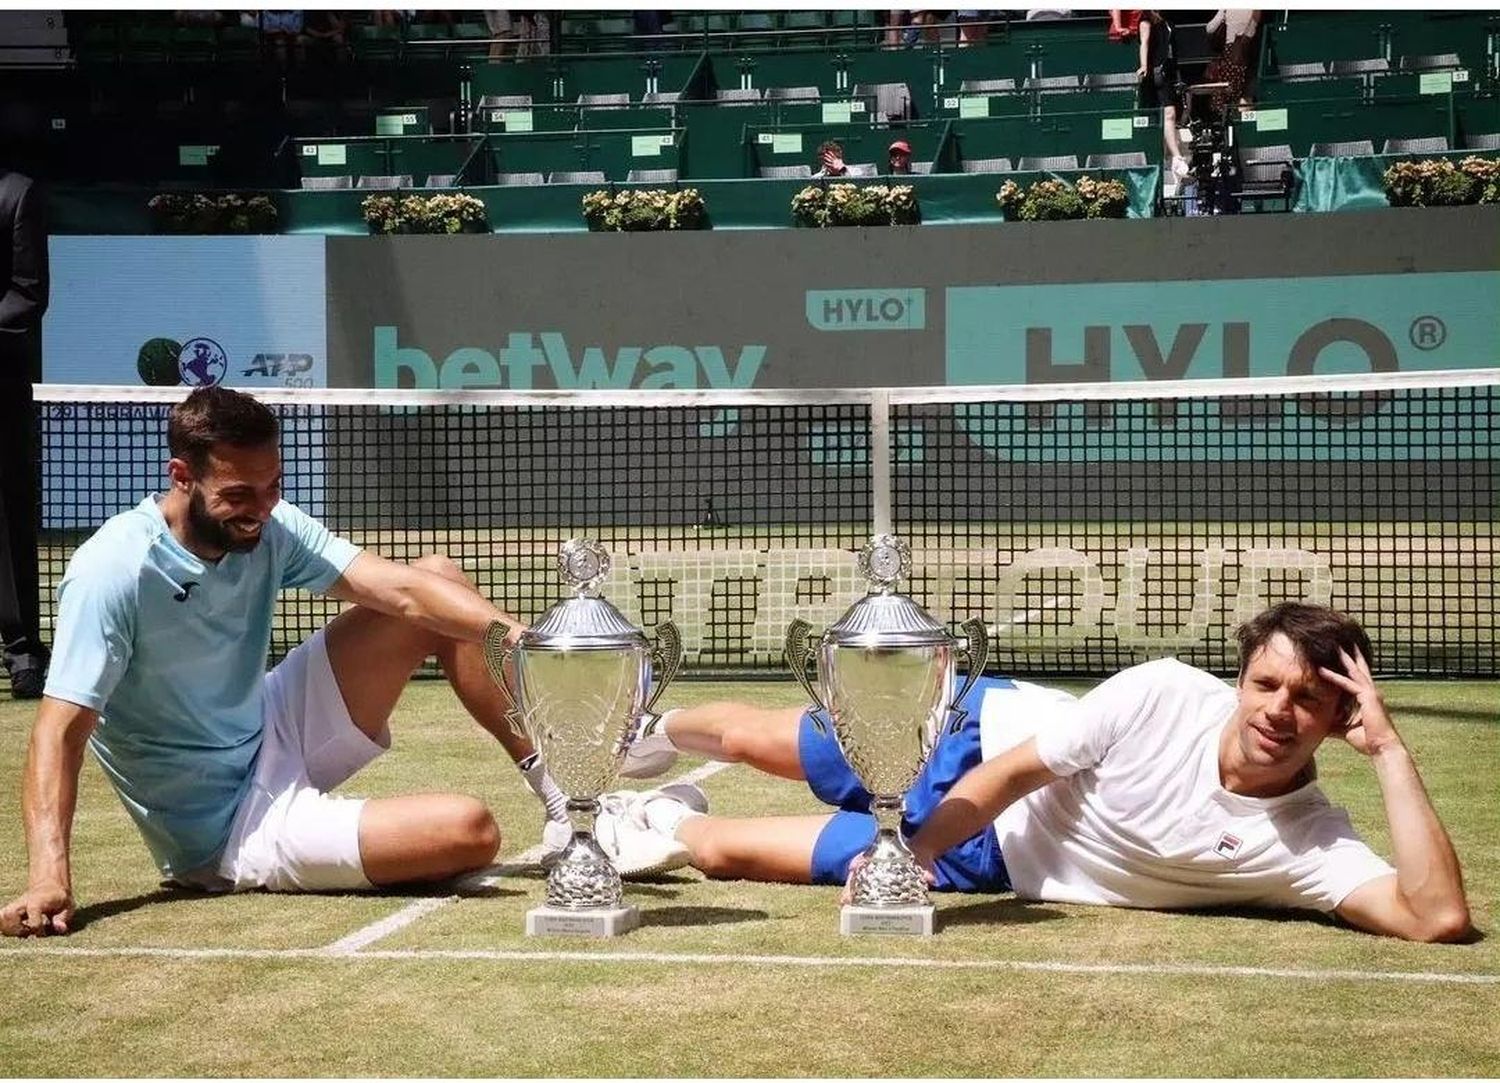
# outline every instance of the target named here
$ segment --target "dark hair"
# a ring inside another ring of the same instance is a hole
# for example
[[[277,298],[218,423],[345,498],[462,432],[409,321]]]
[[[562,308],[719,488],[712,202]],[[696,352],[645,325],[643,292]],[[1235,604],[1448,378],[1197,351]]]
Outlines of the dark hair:
[[[1324,667],[1343,674],[1345,667],[1339,655],[1340,649],[1352,656],[1358,651],[1373,670],[1375,665],[1371,643],[1365,631],[1353,618],[1327,606],[1296,602],[1283,602],[1268,609],[1241,625],[1236,631],[1240,652],[1240,673],[1242,677],[1253,656],[1275,635],[1280,633],[1288,638],[1305,664],[1315,671]]]
[[[841,157],[844,149],[842,143],[835,140],[829,140],[822,143],[818,148],[816,153],[819,158],[824,154],[831,151]]]
[[[170,454],[187,462],[194,471],[200,471],[206,466],[209,453],[215,445],[226,444],[237,448],[256,447],[275,441],[278,434],[278,421],[270,409],[249,395],[220,386],[199,387],[171,409],[168,424],[168,445]]]

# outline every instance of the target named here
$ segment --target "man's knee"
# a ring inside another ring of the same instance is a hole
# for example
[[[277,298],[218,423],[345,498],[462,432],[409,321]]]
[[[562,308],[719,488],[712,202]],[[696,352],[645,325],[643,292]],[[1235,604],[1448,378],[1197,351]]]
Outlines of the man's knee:
[[[444,578],[473,588],[473,584],[459,564],[443,553],[429,553],[413,562],[413,566],[427,572],[439,575]]]
[[[481,802],[473,798],[455,797],[452,815],[452,843],[456,856],[469,867],[477,868],[489,864],[498,852],[502,841],[500,830],[489,809]]]
[[[691,864],[709,878],[736,879],[739,875],[739,869],[732,853],[709,833],[704,832],[690,844]]]

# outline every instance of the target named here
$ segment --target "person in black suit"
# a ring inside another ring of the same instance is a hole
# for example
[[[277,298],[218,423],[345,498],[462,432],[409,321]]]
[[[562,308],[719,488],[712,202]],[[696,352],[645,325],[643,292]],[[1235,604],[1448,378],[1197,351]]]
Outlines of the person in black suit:
[[[39,521],[39,468],[32,384],[42,379],[41,326],[49,300],[48,239],[44,194],[31,178],[0,165],[0,304],[0,521],[0,632],[4,646],[4,664],[10,675],[13,698],[32,699],[41,696],[49,654],[40,637],[37,532]]]

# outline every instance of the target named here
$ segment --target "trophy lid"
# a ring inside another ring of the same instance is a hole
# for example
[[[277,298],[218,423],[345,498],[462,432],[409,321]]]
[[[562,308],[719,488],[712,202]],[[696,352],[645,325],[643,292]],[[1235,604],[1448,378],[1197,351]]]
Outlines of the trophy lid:
[[[596,541],[570,538],[559,550],[558,569],[561,577],[574,590],[574,595],[555,604],[522,634],[519,641],[523,648],[549,650],[616,650],[647,645],[645,635],[627,620],[609,601],[598,596],[598,587],[610,570],[611,562],[607,551]]]
[[[824,640],[836,646],[901,648],[951,644],[953,640],[947,629],[911,598],[894,590],[894,584],[909,572],[911,551],[905,542],[890,533],[873,537],[859,554],[859,568],[870,584],[870,592],[851,606],[841,618],[826,631]]]

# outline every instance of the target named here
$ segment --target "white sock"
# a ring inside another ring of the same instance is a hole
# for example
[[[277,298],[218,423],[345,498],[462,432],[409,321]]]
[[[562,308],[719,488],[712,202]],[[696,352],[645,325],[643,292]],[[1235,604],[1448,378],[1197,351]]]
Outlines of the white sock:
[[[534,753],[516,764],[528,786],[544,805],[548,819],[563,822],[568,820],[566,808],[567,798],[557,786],[548,773],[539,753]]]
[[[705,815],[687,806],[682,802],[669,797],[660,797],[647,802],[644,807],[644,815],[648,826],[653,830],[675,838],[679,826],[687,819]]]

